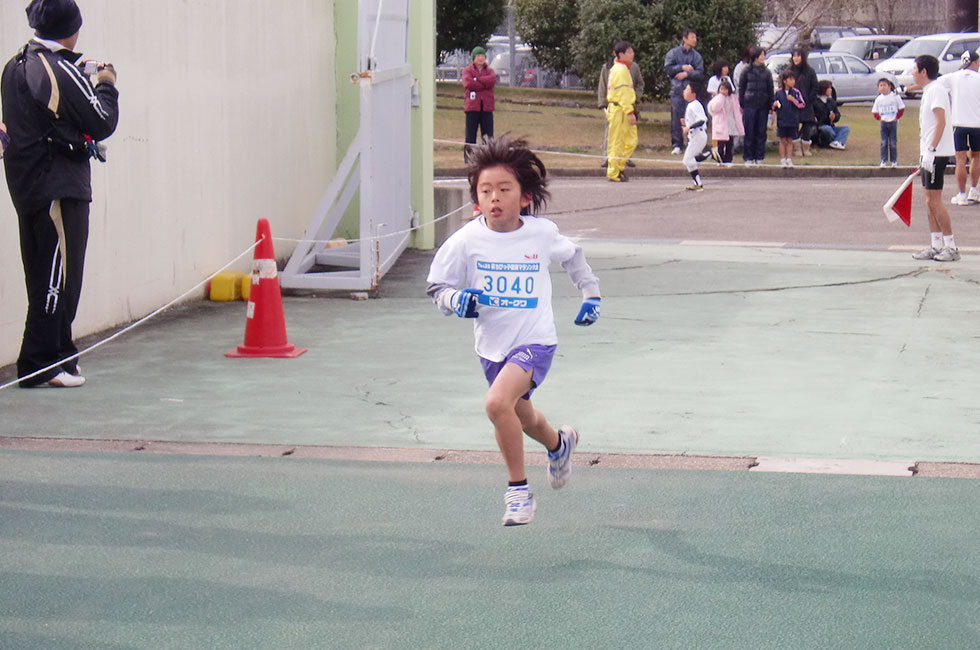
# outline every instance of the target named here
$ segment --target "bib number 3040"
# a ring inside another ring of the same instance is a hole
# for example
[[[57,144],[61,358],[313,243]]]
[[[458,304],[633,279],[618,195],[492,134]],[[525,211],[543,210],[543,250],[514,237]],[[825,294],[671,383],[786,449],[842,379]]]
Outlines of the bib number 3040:
[[[487,306],[503,308],[532,309],[536,307],[538,302],[538,297],[527,297],[534,291],[534,276],[494,275],[484,275],[482,287],[485,293],[479,296],[479,302]]]
[[[499,294],[522,295],[529,295],[533,293],[534,287],[534,276],[512,276],[504,275],[494,276],[489,274],[484,276],[482,289],[486,292],[495,292]]]

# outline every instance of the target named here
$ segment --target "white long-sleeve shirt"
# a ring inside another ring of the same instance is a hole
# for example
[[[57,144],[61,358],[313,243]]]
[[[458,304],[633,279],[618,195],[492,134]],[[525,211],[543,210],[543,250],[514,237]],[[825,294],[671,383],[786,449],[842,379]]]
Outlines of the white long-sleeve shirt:
[[[502,233],[491,230],[481,217],[463,226],[440,247],[430,267],[427,292],[444,313],[453,314],[453,298],[457,289],[470,287],[484,291],[478,311],[480,316],[473,320],[476,354],[490,361],[503,361],[509,352],[522,345],[556,345],[557,337],[551,302],[552,290],[549,266],[552,261],[559,261],[584,297],[600,297],[598,280],[586,260],[582,249],[560,233],[556,224],[546,218],[521,216],[522,226],[514,231]]]

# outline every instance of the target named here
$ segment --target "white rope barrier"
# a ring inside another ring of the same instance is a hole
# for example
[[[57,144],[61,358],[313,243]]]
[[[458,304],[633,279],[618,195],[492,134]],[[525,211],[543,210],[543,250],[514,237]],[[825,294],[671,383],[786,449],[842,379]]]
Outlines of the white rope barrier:
[[[176,298],[142,318],[104,339],[75,354],[25,376],[16,379],[0,386],[0,391],[15,385],[24,380],[28,380],[55,368],[66,362],[79,358],[143,324],[205,285],[209,281],[243,257],[252,251],[261,240],[257,240],[240,254],[203,280]]]
[[[467,202],[455,209],[429,222],[403,230],[384,234],[373,237],[366,237],[358,239],[344,239],[344,244],[349,244],[361,242],[369,242],[383,239],[389,237],[399,236],[408,233],[433,225],[438,222],[448,218],[453,215],[468,207],[471,203]],[[273,236],[273,241],[295,242],[302,243],[328,243],[332,240],[320,240],[304,238],[298,239]]]
[[[253,243],[241,253],[203,280],[176,298],[125,328],[73,355],[23,377],[18,378],[0,386],[0,391],[37,376],[55,368],[66,362],[76,359],[104,345],[148,321],[202,287],[219,273],[225,270],[254,249],[260,240]],[[397,236],[427,227],[452,216],[470,205],[465,203],[459,207],[425,224],[421,224],[405,230],[367,238],[345,240],[348,244],[357,242],[379,240],[386,237]],[[278,237],[272,237],[273,241],[301,242],[312,243],[325,243],[330,240],[293,239]]]

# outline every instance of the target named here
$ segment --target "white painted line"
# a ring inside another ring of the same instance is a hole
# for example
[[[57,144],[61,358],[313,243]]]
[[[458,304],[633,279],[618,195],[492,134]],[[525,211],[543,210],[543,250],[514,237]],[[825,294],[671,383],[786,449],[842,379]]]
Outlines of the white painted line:
[[[785,247],[789,244],[785,242],[727,241],[711,240],[682,240],[679,245],[698,246],[716,246],[739,247],[756,247],[779,248]]]
[[[759,456],[757,460],[758,464],[749,470],[755,472],[826,474],[849,475],[886,476],[913,476],[912,468],[916,462],[895,460],[890,461],[836,459],[798,458],[778,458]]]
[[[914,252],[922,249],[924,245],[920,246],[904,245],[894,245],[886,247],[888,251],[910,251]],[[980,247],[967,247],[963,246],[957,249],[961,252],[975,253],[980,252]]]

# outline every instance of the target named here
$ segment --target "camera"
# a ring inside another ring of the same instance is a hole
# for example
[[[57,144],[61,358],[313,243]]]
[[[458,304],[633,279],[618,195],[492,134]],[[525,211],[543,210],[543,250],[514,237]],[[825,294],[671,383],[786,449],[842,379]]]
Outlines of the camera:
[[[94,60],[85,60],[83,64],[82,68],[85,75],[92,76],[104,68],[112,64],[108,62],[101,62]]]

